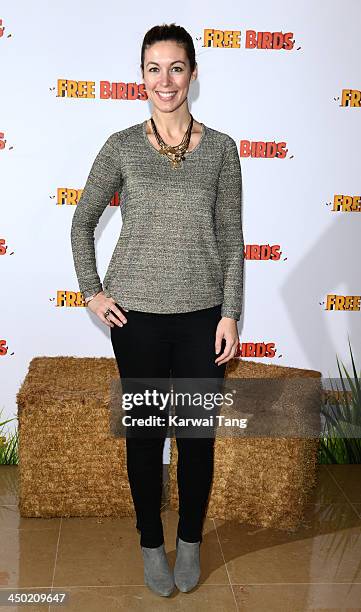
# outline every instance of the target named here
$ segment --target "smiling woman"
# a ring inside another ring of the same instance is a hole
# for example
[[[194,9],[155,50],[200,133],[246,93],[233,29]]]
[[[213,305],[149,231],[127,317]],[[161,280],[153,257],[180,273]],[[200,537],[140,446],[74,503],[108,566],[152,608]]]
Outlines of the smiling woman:
[[[172,146],[177,146],[184,136],[184,109],[187,103],[187,98],[191,81],[197,80],[198,72],[193,43],[187,40],[186,35],[181,43],[175,39],[161,39],[150,44],[144,38],[141,54],[141,67],[145,86],[148,98],[154,105],[153,117],[158,133],[165,142]],[[195,121],[192,127],[190,149],[196,145],[202,130],[201,124]],[[148,134],[152,137],[154,130],[149,129]],[[156,145],[156,141],[151,143]]]
[[[239,343],[237,326],[242,310],[243,264],[243,238],[241,218],[241,170],[237,144],[230,136],[195,120],[188,108],[189,86],[198,77],[194,46],[190,34],[181,26],[164,24],[150,29],[144,37],[141,53],[141,70],[152,111],[151,117],[110,135],[96,157],[73,217],[71,237],[74,261],[80,287],[91,311],[108,327],[124,393],[133,393],[132,379],[137,389],[153,392],[153,379],[189,381],[192,387],[182,384],[182,392],[186,395],[200,384],[200,394],[214,392],[214,385],[223,380],[227,361],[234,357]],[[154,592],[164,596],[171,595],[175,585],[183,592],[191,590],[199,581],[203,523],[212,481],[214,458],[214,435],[199,438],[193,429],[191,418],[189,434],[177,436],[179,511],[174,572],[170,570],[165,551],[161,515],[163,446],[168,430],[164,426],[137,427],[132,421],[126,430],[127,468],[144,562],[144,581]],[[102,284],[96,268],[94,231],[99,219],[115,192],[121,190],[125,203],[122,210],[122,229]],[[155,402],[141,402],[131,411],[136,420],[159,415]],[[206,398],[199,408],[206,411]]]

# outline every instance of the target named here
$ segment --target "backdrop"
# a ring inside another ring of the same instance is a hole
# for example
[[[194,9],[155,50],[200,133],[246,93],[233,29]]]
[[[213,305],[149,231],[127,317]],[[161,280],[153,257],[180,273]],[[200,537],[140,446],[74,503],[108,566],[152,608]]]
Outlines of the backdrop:
[[[94,158],[110,134],[148,118],[152,110],[141,85],[140,52],[144,33],[155,24],[175,22],[185,27],[193,37],[199,69],[198,80],[190,86],[189,107],[195,119],[232,136],[239,147],[243,181],[243,222],[245,245],[244,311],[239,326],[240,347],[239,358],[320,370],[324,377],[338,376],[336,355],[350,368],[349,340],[356,362],[360,363],[360,198],[360,104],[359,31],[361,4],[356,0],[301,1],[296,2],[261,0],[254,4],[207,0],[174,4],[164,1],[123,3],[113,0],[51,3],[43,0],[14,2],[4,0],[0,10],[1,103],[0,112],[1,223],[0,228],[1,300],[0,368],[2,421],[17,415],[15,396],[34,355],[113,356],[109,331],[83,304],[74,271],[70,243],[71,219]],[[102,280],[122,225],[119,202],[108,205],[95,232],[98,271]]]

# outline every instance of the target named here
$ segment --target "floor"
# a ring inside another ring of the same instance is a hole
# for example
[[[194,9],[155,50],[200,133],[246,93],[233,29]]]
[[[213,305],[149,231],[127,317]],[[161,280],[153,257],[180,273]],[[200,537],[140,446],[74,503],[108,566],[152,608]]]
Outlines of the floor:
[[[299,530],[292,534],[215,519],[206,519],[201,554],[202,573],[200,583],[192,592],[184,594],[177,590],[168,598],[157,596],[144,585],[142,558],[133,518],[57,518],[53,519],[21,518],[18,511],[18,466],[0,466],[0,599],[0,610],[55,610],[64,607],[53,605],[4,606],[4,589],[15,589],[24,595],[31,589],[41,590],[52,587],[69,593],[69,603],[63,608],[68,611],[109,612],[118,610],[153,611],[159,610],[220,611],[290,612],[307,611],[361,611],[361,465],[333,465],[318,467],[318,485]],[[177,513],[162,507],[166,549],[170,563],[174,563]]]

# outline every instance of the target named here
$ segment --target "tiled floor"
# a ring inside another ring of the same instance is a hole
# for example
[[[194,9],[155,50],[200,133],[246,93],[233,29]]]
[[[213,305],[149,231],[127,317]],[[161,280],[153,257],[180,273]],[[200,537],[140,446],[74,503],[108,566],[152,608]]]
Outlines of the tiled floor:
[[[63,589],[71,594],[68,606],[26,606],[33,610],[58,610],[93,612],[170,610],[213,611],[295,612],[302,611],[361,611],[361,465],[319,466],[317,486],[303,522],[296,533],[291,534],[215,519],[206,519],[201,554],[202,573],[200,583],[192,592],[185,594],[175,590],[171,597],[165,598],[152,593],[143,583],[143,567],[138,535],[132,518],[70,518],[42,519],[20,518],[18,510],[18,468],[14,466],[0,466],[0,589],[16,588],[24,593],[31,588],[46,588]],[[164,507],[162,514],[166,547],[170,563],[174,563],[177,513]],[[17,607],[0,606],[0,611],[24,610],[25,606]]]

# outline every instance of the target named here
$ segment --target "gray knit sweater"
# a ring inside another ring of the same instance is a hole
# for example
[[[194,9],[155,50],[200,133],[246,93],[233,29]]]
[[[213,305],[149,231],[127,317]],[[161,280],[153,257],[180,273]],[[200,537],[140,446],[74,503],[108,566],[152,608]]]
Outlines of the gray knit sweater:
[[[175,313],[188,312],[222,304],[222,316],[239,320],[242,310],[244,248],[241,218],[241,167],[236,143],[229,135],[204,125],[199,144],[186,155],[179,168],[173,169],[168,157],[160,154],[150,142],[146,133],[146,120],[110,135],[94,160],[81,197],[74,212],[71,229],[71,241],[74,264],[80,290],[85,298],[103,289],[106,297],[113,297],[119,305],[132,310],[157,313]],[[102,284],[97,271],[94,241],[94,231],[102,214],[117,190],[121,198],[122,228]]]

